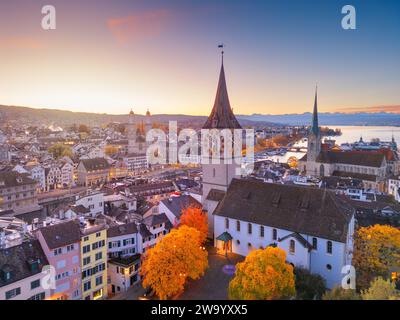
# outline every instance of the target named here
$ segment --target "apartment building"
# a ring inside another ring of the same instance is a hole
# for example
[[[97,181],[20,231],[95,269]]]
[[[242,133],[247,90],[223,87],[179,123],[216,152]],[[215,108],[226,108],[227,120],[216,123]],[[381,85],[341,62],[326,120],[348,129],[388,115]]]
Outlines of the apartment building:
[[[107,298],[107,230],[105,224],[98,223],[93,219],[83,220],[82,218],[80,222],[81,258],[82,282],[82,299],[87,300],[97,300]]]
[[[26,174],[22,174],[12,171],[7,171],[5,172],[0,172],[0,210],[13,210],[17,214],[22,214],[30,211],[37,210],[40,208],[38,204],[36,189],[37,189],[37,182],[31,178]]]
[[[56,288],[51,290],[51,300],[78,300],[82,297],[81,286],[81,270],[80,247],[80,227],[78,222],[73,220],[68,221],[44,227],[38,230],[36,234],[38,239],[49,262],[56,272],[55,277]]]
[[[100,185],[108,181],[109,178],[110,166],[106,159],[102,158],[95,158],[93,159],[85,159],[81,160],[77,168],[77,172],[78,184],[81,186],[86,186],[91,187]]]
[[[42,286],[46,273],[42,273],[42,267],[49,264],[38,240],[27,240],[18,245],[6,248],[0,248],[0,300],[42,300],[47,299],[50,295],[50,289]]]
[[[76,206],[82,206],[89,210],[90,211],[89,215],[93,217],[97,215],[105,213],[104,212],[104,194],[101,192],[93,191],[89,191],[77,197],[75,203]]]

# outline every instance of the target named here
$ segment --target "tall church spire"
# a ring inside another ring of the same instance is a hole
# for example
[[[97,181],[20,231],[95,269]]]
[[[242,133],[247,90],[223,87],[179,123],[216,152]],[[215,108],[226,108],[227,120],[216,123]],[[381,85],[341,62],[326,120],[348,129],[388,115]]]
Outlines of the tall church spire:
[[[203,127],[205,129],[213,129],[211,128],[223,129],[227,128],[236,129],[236,128],[240,129],[241,127],[239,123],[233,113],[229,100],[226,83],[225,76],[223,58],[224,53],[222,50],[222,59],[221,66],[217,91],[213,108],[210,115],[207,120]]]
[[[318,115],[318,110],[317,106],[318,102],[317,91],[318,91],[318,87],[316,85],[315,98],[313,113],[313,119],[312,123],[311,132],[315,134],[315,135],[319,135]]]

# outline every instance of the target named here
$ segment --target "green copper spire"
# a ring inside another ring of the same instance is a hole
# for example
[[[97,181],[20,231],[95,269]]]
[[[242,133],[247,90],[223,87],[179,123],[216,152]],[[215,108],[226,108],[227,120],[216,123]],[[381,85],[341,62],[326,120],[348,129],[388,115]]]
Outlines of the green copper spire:
[[[313,119],[312,123],[311,132],[315,134],[315,135],[319,135],[318,115],[317,104],[317,90],[318,88],[316,86],[315,98],[313,114]]]

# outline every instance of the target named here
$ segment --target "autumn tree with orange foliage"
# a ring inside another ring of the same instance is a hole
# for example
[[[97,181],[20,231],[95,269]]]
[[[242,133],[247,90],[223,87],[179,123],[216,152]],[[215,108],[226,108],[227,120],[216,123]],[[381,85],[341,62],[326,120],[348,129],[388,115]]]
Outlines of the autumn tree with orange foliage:
[[[118,148],[112,145],[107,145],[105,148],[105,153],[109,156],[111,156],[119,152]]]
[[[198,279],[203,275],[208,266],[207,253],[201,245],[201,239],[200,232],[193,228],[186,226],[182,226],[177,229],[174,229],[152,248],[145,252],[140,273],[143,278],[143,287],[151,287],[159,298],[163,300],[167,299],[183,291],[187,279]]]
[[[267,300],[288,298],[295,295],[295,278],[292,265],[286,263],[286,252],[280,248],[268,247],[265,249],[259,249],[251,252],[244,261],[236,265],[235,277],[230,282],[228,291],[230,299],[249,300]]]
[[[373,226],[360,228],[355,234],[354,239],[354,252],[353,261],[356,271],[356,281],[359,289],[367,289],[374,278],[381,276],[387,279],[391,268],[400,267],[400,230],[387,225],[375,225]]]
[[[208,232],[208,220],[207,216],[200,207],[194,207],[192,206],[182,210],[182,214],[180,218],[180,225],[186,225],[186,226],[194,228],[200,232],[201,241],[202,245],[206,241]]]

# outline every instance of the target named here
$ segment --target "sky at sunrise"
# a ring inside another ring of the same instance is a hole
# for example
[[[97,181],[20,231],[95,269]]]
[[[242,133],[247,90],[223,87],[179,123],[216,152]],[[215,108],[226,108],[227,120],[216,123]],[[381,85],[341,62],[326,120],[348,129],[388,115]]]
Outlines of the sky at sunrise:
[[[1,59],[0,104],[61,109],[76,111],[122,114],[133,108],[136,113],[144,113],[148,107],[154,113],[208,115],[213,105],[221,60],[218,44],[225,43],[225,69],[231,104],[236,114],[262,113],[267,114],[300,113],[312,110],[315,84],[319,83],[319,111],[376,110],[382,106],[396,109],[400,104],[400,1],[376,0],[350,1],[280,0],[245,1],[227,0],[112,0],[59,1],[14,0],[0,2],[0,55]],[[341,28],[342,7],[350,3],[355,6],[357,15],[357,30],[345,30]],[[41,27],[42,5],[55,5],[57,29],[44,31]]]

